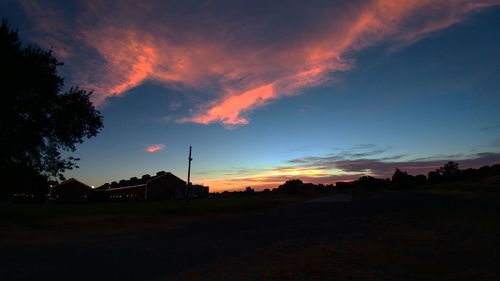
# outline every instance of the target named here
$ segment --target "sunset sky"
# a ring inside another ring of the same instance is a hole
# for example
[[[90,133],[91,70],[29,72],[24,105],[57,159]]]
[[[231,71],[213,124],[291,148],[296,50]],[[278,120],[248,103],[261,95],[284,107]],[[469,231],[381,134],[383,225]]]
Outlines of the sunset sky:
[[[299,178],[306,182],[325,183],[355,179],[363,175],[390,177],[396,167],[414,174],[431,171],[451,160],[459,162],[463,168],[500,163],[500,0],[405,0],[245,1],[241,0],[199,1],[47,1],[5,0],[0,2],[0,15],[17,28],[23,40],[54,51],[55,56],[66,64],[59,69],[68,87],[76,85],[94,91],[93,102],[103,114],[105,127],[98,136],[78,146],[73,156],[81,158],[80,168],[66,173],[66,177],[74,177],[88,184],[97,186],[110,181],[166,170],[186,180],[189,145],[193,145],[192,182],[209,185],[212,191],[231,189],[275,187],[288,179]]]

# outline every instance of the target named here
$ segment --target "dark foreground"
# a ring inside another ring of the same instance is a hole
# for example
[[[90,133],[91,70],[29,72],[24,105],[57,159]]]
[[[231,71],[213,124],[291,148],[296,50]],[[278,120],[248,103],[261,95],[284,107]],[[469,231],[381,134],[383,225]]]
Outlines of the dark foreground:
[[[442,195],[409,191],[365,193],[355,197],[352,202],[295,202],[258,211],[250,210],[233,214],[229,211],[206,215],[166,216],[150,215],[70,218],[62,219],[52,226],[3,225],[0,244],[0,280],[14,280],[324,280],[500,280],[500,201],[489,196]]]

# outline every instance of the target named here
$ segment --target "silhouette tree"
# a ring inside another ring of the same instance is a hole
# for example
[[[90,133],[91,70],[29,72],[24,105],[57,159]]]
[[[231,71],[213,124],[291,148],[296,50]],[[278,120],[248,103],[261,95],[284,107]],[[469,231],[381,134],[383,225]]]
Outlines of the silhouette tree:
[[[357,180],[353,182],[354,186],[358,189],[362,190],[366,189],[367,190],[374,190],[383,189],[389,187],[390,183],[391,183],[389,179],[378,179],[371,176],[362,176]]]
[[[428,173],[428,182],[432,184],[445,183],[443,182],[452,181],[458,179],[462,171],[459,168],[459,164],[455,162],[452,161],[448,162],[448,163],[436,170]]]
[[[427,180],[426,176],[421,174],[414,176],[414,178],[415,184],[418,185],[422,185],[426,184]]]
[[[0,66],[2,75],[0,86],[2,90],[0,106],[0,172],[3,176],[3,187],[0,191],[0,195],[5,195],[21,188],[32,188],[43,184],[44,180],[57,178],[63,179],[62,171],[76,167],[77,158],[69,157],[65,158],[61,155],[61,151],[75,151],[75,144],[82,143],[84,139],[95,136],[103,126],[101,113],[94,108],[89,98],[91,93],[74,86],[64,93],[64,79],[57,74],[57,66],[63,65],[53,55],[51,51],[47,51],[33,45],[23,45],[19,38],[17,30],[13,29],[4,19],[0,26]]]
[[[284,184],[283,184],[277,187],[276,191],[278,192],[282,192],[290,194],[296,194],[301,186],[305,185],[304,184],[300,179],[294,179],[286,181]]]
[[[411,184],[413,177],[406,172],[407,171],[402,171],[398,169],[396,169],[392,177],[392,181],[393,185],[400,186],[407,186]]]
[[[455,179],[458,175],[460,171],[458,163],[451,161],[449,162],[439,169],[440,174],[446,179],[448,180]]]
[[[254,194],[255,192],[255,191],[252,187],[248,186],[247,188],[246,186],[245,193],[248,194]]]
[[[437,184],[443,182],[443,178],[440,173],[439,169],[436,169],[438,170],[428,172],[428,176],[427,179],[428,183],[433,184]]]
[[[412,187],[421,184],[425,184],[427,178],[423,175],[414,176],[409,174],[405,171],[402,171],[398,169],[396,169],[392,177],[392,183],[393,187],[398,188]]]

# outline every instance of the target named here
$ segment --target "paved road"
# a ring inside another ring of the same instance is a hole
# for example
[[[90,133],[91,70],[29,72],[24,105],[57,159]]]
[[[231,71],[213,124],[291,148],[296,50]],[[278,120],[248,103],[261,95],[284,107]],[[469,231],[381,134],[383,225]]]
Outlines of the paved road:
[[[500,245],[498,236],[487,237],[479,230],[465,228],[463,233],[453,234],[453,226],[443,225],[441,231],[435,222],[419,222],[419,212],[436,208],[445,208],[452,211],[468,209],[475,210],[498,211],[498,206],[493,203],[457,200],[446,197],[417,193],[395,193],[379,198],[357,199],[351,202],[349,195],[283,206],[264,212],[208,217],[170,226],[162,225],[161,220],[156,224],[111,235],[77,235],[73,238],[50,240],[42,243],[26,241],[10,244],[0,242],[0,280],[226,280],[264,280],[271,276],[278,276],[269,267],[275,265],[281,267],[278,272],[292,272],[290,276],[281,276],[280,280],[302,280],[303,276],[293,274],[293,264],[298,262],[297,253],[307,253],[307,249],[320,249],[325,245],[355,245],[358,240],[362,244],[372,240],[374,244],[381,239],[387,239],[387,230],[402,226],[412,227],[413,231],[431,231],[438,237],[447,236],[452,240],[451,250],[455,248],[454,241],[461,241],[462,234]],[[498,276],[490,256],[498,252],[491,249],[492,253],[466,253],[470,255],[461,261],[455,257],[452,265],[458,268],[469,265],[472,257],[485,266],[479,268],[492,276]],[[383,275],[385,280],[420,280],[404,269],[388,268]],[[357,261],[348,254],[338,252],[361,268],[367,263],[366,274],[380,273],[374,261]],[[430,259],[438,259],[431,248],[429,253],[416,247],[416,253]],[[389,238],[399,242],[401,233],[391,233]],[[330,277],[312,275],[314,280],[324,280]],[[336,257],[324,257],[325,262],[329,262]],[[367,276],[359,275],[355,280],[361,280]],[[471,276],[464,273],[462,277]],[[309,253],[311,257],[317,253]]]

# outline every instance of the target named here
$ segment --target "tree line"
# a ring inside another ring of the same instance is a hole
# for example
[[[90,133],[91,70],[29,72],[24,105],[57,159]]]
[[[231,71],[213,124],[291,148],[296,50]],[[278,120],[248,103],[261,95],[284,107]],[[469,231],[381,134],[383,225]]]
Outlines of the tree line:
[[[303,194],[325,192],[336,190],[347,189],[372,190],[417,188],[446,183],[457,182],[480,179],[492,176],[496,176],[500,175],[500,164],[496,164],[491,166],[484,166],[477,169],[473,168],[464,169],[460,169],[458,163],[451,161],[426,175],[412,175],[397,168],[391,178],[377,178],[370,176],[363,176],[356,180],[352,181],[338,182],[334,185],[333,184],[327,185],[320,184],[304,183],[299,179],[289,180],[271,191],[278,192],[292,194]]]

